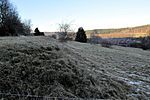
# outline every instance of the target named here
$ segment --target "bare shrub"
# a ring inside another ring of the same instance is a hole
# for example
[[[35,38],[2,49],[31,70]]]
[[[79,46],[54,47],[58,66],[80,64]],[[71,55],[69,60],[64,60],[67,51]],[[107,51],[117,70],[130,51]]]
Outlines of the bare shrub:
[[[56,39],[56,37],[57,37],[55,33],[54,35],[53,33],[52,38]]]
[[[74,40],[75,40],[76,34],[75,32],[68,32],[67,34],[67,38],[66,39],[71,41]]]
[[[59,32],[56,33],[56,39],[57,39],[61,42],[65,42],[69,40],[73,40],[75,36],[74,37],[74,33],[72,29],[71,30],[71,25],[72,25],[70,21],[70,23],[64,22],[66,23],[60,23],[58,26]]]
[[[66,42],[67,40],[67,33],[65,32],[57,32],[55,35],[55,37],[58,41],[59,39],[59,42]]]

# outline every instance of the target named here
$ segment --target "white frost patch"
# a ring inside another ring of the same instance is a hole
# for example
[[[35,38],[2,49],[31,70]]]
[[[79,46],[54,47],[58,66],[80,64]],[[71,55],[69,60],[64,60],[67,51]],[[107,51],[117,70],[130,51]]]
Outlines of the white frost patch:
[[[141,85],[143,83],[140,81],[138,82],[132,81],[127,82],[132,85]]]
[[[130,77],[138,77],[140,75],[133,74],[129,74]]]

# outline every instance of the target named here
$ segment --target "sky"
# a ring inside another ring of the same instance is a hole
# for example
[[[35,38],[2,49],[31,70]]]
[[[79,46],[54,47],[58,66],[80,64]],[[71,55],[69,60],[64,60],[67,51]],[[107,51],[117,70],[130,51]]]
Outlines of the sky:
[[[58,24],[65,23],[69,23],[74,31],[76,31],[79,27],[83,27],[85,30],[111,28],[116,28],[131,27],[143,25],[150,24],[150,0],[10,0],[16,7],[19,14],[22,20],[29,19],[30,19],[32,23],[32,27],[33,31],[36,27],[38,27],[40,31],[47,32],[51,32],[58,31]]]

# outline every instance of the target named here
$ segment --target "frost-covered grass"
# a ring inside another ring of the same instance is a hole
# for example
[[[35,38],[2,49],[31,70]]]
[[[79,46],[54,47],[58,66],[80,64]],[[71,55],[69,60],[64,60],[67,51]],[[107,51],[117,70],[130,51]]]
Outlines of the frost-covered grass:
[[[138,98],[147,99],[149,98],[150,90],[150,51],[145,51],[141,49],[124,47],[113,46],[110,48],[101,47],[101,45],[96,44],[80,43],[72,41],[62,42],[62,43],[56,40],[49,37],[0,37],[0,68],[1,72],[0,79],[0,91],[27,94],[27,93],[35,95],[42,95],[71,97],[92,98],[115,99],[134,99]]]
[[[134,87],[135,90],[138,90],[138,92],[143,92],[150,96],[150,51],[146,51],[141,49],[125,47],[113,46],[110,48],[101,47],[100,45],[83,44],[72,42],[71,42],[67,44],[67,46],[73,48],[75,53],[80,54],[80,56],[84,58],[86,63],[92,62],[95,66],[92,70],[99,71],[103,70],[102,71],[111,77],[113,77],[117,79],[125,81],[128,84]],[[140,83],[142,84],[137,84]],[[126,79],[128,80],[125,80]]]

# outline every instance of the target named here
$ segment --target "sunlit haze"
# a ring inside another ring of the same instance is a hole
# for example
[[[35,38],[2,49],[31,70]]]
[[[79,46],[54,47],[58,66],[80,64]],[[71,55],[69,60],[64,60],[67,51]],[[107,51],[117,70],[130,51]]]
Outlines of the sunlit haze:
[[[19,13],[22,19],[29,19],[32,21],[33,27],[31,28],[35,29],[37,27],[41,30],[39,31],[49,32],[54,31],[58,31],[58,24],[64,22],[71,23],[73,29],[76,31],[77,28],[81,26],[86,30],[95,29],[110,28],[114,28],[129,27],[150,24],[150,0],[11,0],[12,3],[16,6]]]

